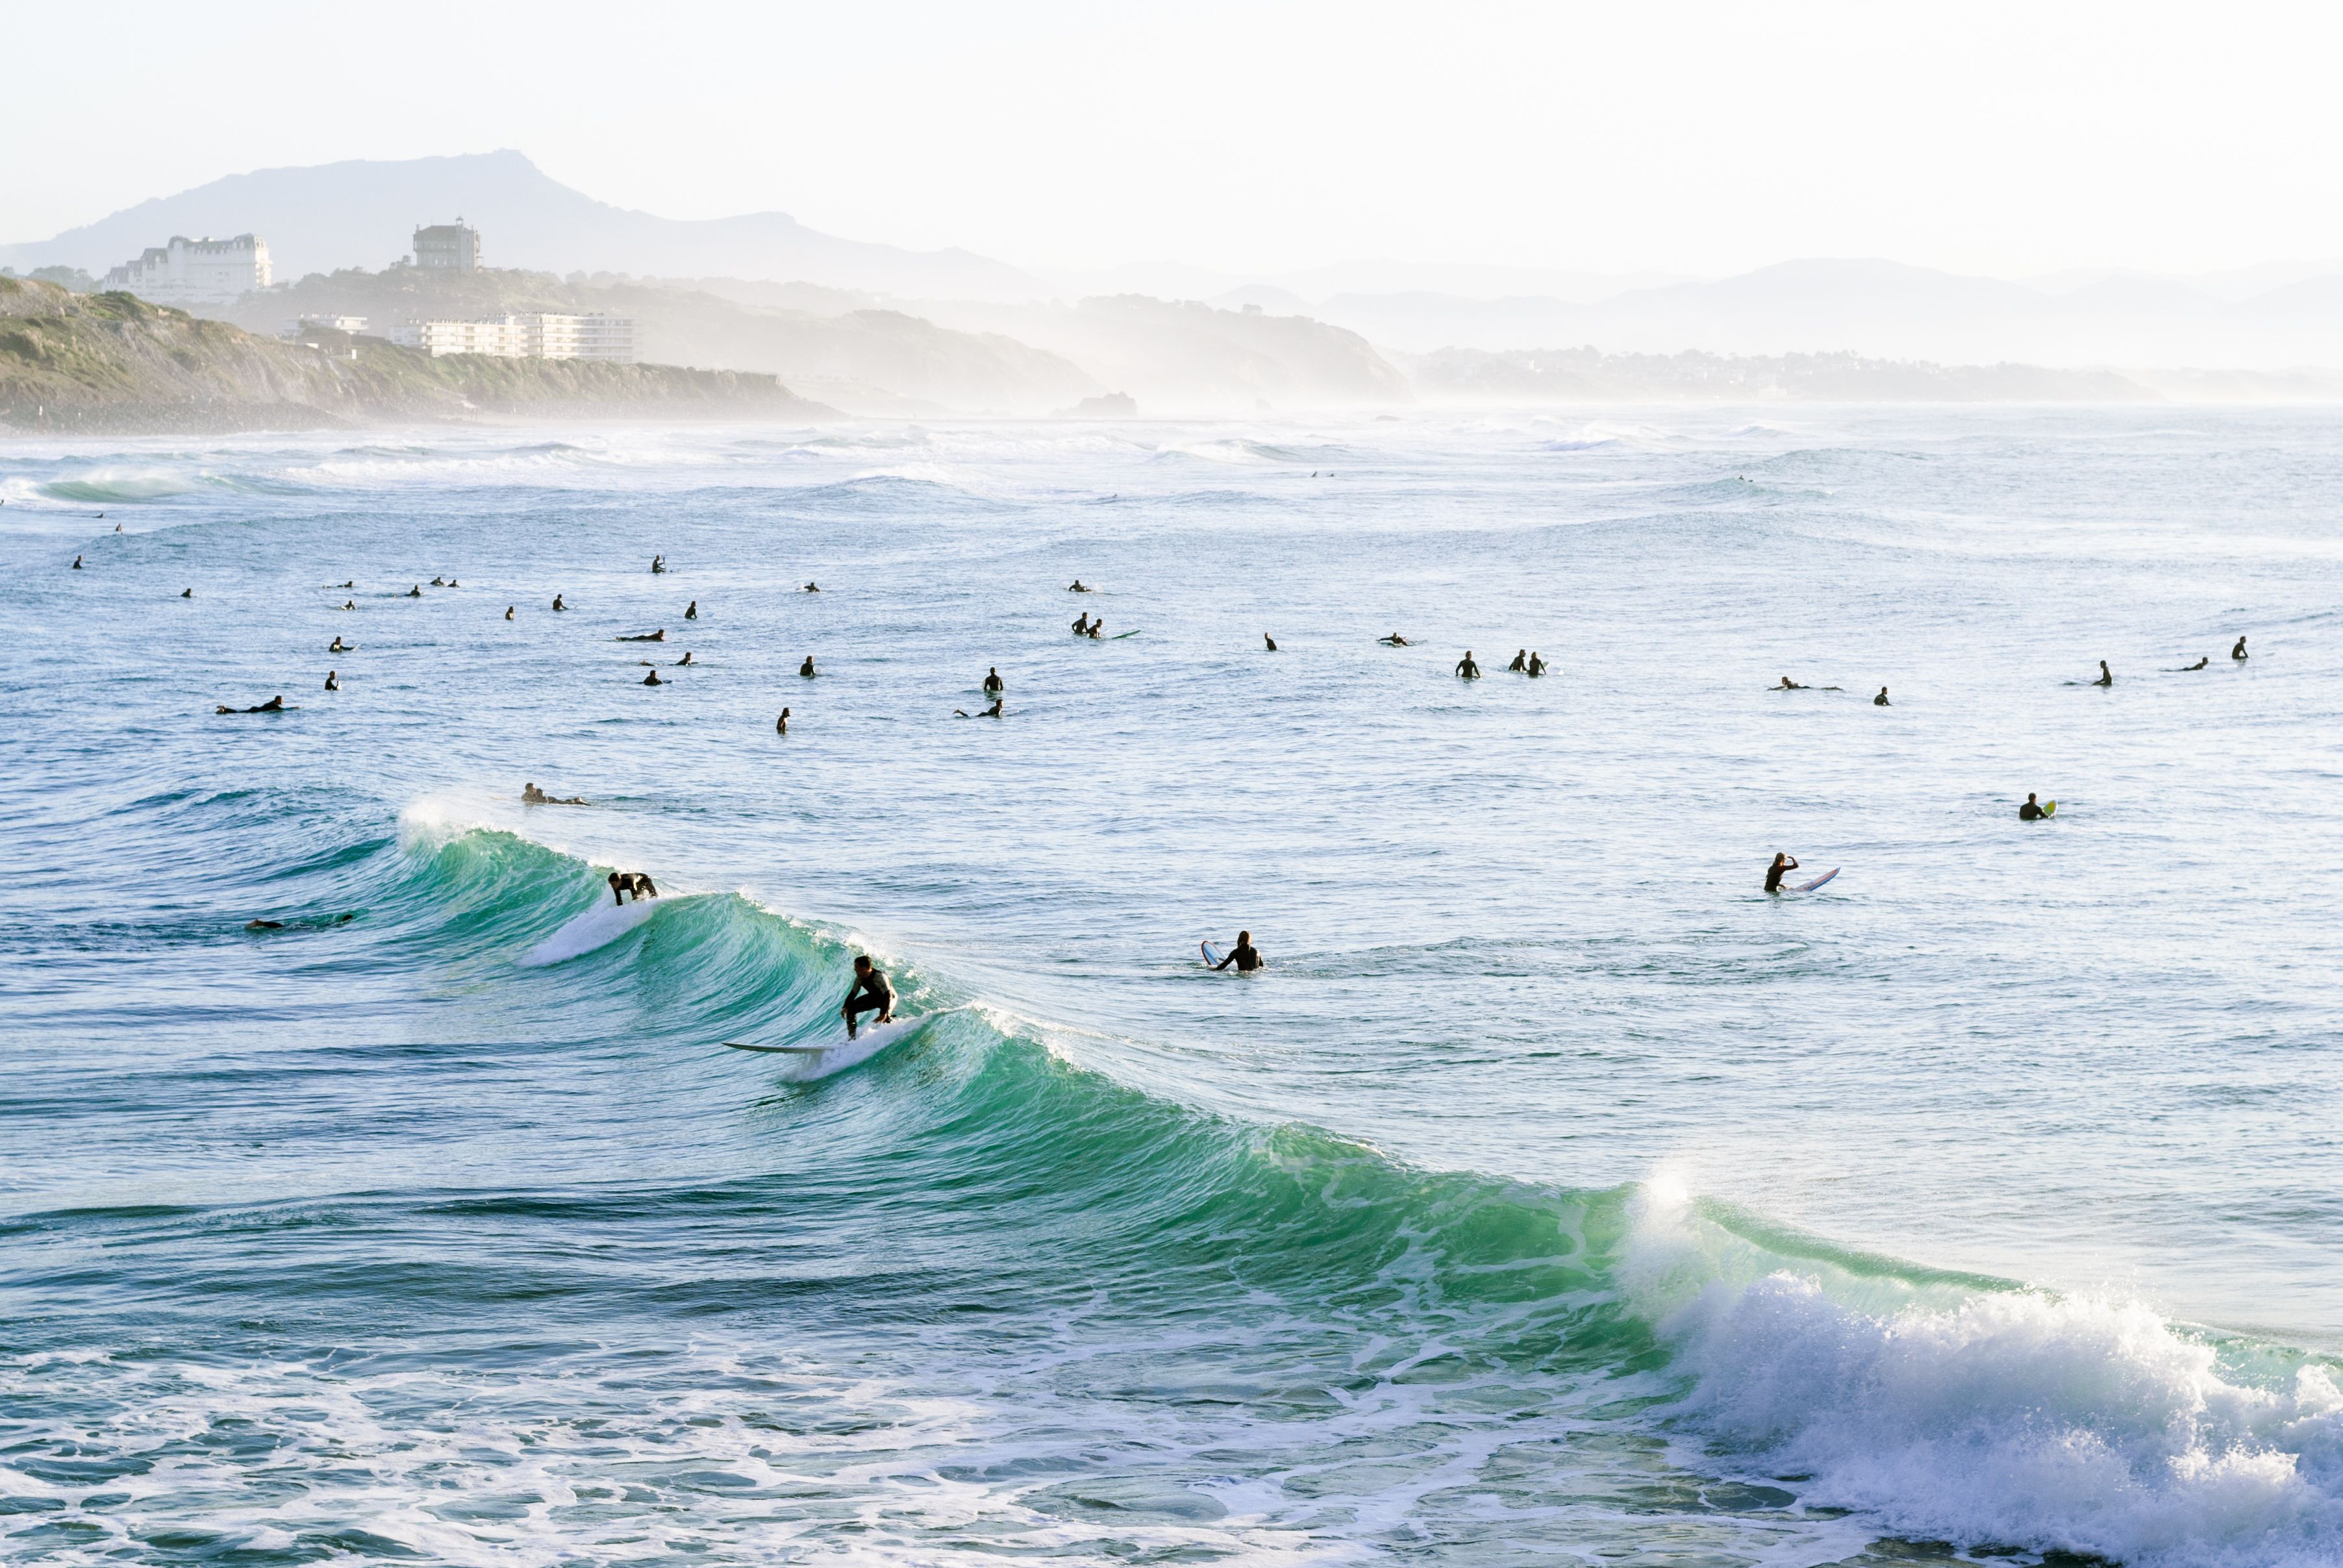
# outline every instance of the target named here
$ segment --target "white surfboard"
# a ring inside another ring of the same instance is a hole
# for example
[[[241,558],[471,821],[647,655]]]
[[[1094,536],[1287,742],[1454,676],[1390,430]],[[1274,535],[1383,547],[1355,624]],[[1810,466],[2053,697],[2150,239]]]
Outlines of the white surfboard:
[[[658,900],[631,901],[621,905],[600,905],[578,915],[529,950],[517,962],[527,967],[542,967],[561,962],[598,949],[623,936],[649,919],[659,907]]]
[[[1793,890],[1800,892],[1810,892],[1817,890],[1830,881],[1839,874],[1839,869],[1835,868],[1803,884],[1797,885]]]
[[[1207,965],[1216,968],[1224,960],[1224,956],[1213,944],[1207,940],[1200,944],[1204,961]]]
[[[809,1081],[828,1077],[860,1064],[910,1034],[928,1020],[923,1016],[864,1027],[851,1041],[844,1038],[842,1023],[836,1026],[839,1034],[826,1043],[769,1045],[733,1041],[721,1042],[731,1049],[788,1057],[792,1080]]]

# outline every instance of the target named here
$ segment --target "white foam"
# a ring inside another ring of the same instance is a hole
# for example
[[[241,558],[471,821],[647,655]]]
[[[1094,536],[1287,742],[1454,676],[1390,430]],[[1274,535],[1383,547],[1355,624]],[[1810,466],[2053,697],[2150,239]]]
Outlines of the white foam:
[[[581,913],[530,949],[517,962],[526,967],[545,967],[583,955],[613,942],[649,920],[660,907],[659,900],[637,900],[623,904],[603,904]]]
[[[2268,1349],[2230,1351],[2134,1302],[1905,1284],[1804,1261],[1786,1267],[1676,1202],[1642,1203],[1624,1274],[1630,1298],[1672,1345],[1692,1385],[1682,1410],[1709,1439],[1770,1473],[1811,1474],[1807,1501],[1857,1509],[1906,1535],[2100,1553],[2137,1568],[2277,1568],[2343,1562],[2343,1399],[2328,1366]]]

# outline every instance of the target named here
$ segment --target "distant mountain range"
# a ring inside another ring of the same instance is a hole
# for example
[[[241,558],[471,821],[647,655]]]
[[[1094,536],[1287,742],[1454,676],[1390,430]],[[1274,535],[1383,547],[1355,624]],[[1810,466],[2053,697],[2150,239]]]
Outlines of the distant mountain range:
[[[2343,265],[2276,265],[2187,280],[2107,270],[2016,281],[1958,275],[1882,260],[1805,258],[1712,281],[1508,267],[1356,262],[1252,277],[1162,262],[1046,277],[962,249],[919,252],[823,235],[779,212],[688,222],[613,206],[558,184],[515,150],[478,155],[254,171],[136,206],[45,241],[0,246],[0,266],[69,266],[97,274],[171,236],[258,233],[268,240],[280,282],[348,268],[377,269],[407,251],[415,226],[462,217],[482,231],[486,265],[591,279],[692,279],[748,307],[751,291],[789,285],[794,295],[755,297],[754,307],[825,317],[879,307],[900,315],[821,333],[799,321],[785,353],[769,321],[740,345],[679,324],[669,350],[705,363],[811,376],[841,388],[866,379],[889,397],[980,408],[1054,407],[1096,387],[1162,401],[1313,399],[1334,391],[1372,402],[1393,396],[1388,365],[1364,347],[1422,357],[1447,348],[1500,354],[1590,348],[1610,355],[1855,355],[1873,360],[2266,372],[2343,367]],[[1136,295],[1207,304],[1252,326],[1132,305]],[[993,342],[920,337],[900,312]],[[1300,318],[1330,329],[1314,337],[1270,323]],[[862,365],[872,355],[897,367],[882,377]],[[242,313],[255,326],[277,295]],[[1089,299],[1073,313],[1051,303]]]
[[[678,220],[617,207],[558,184],[518,151],[259,170],[223,178],[172,196],[152,199],[44,241],[0,246],[0,263],[22,272],[47,265],[78,266],[98,276],[176,235],[227,236],[250,231],[266,239],[279,281],[345,267],[379,268],[409,251],[415,227],[462,218],[481,231],[485,265],[552,271],[795,280],[895,294],[1005,300],[1049,297],[1051,286],[1013,267],[963,250],[923,252],[841,239],[817,232],[778,212],[709,220]]]
[[[1725,279],[1629,290],[1590,303],[1538,295],[1482,299],[1430,292],[1341,293],[1315,301],[1279,302],[1250,289],[1222,296],[1220,304],[1258,303],[1267,311],[1296,310],[1358,332],[1384,347],[1418,354],[1451,347],[1490,350],[1591,346],[1613,353],[1709,352],[1745,356],[1851,352],[1872,357],[1928,359],[1945,363],[2140,367],[2200,366],[2257,369],[2343,365],[2343,273],[2303,279],[2237,298],[2182,281],[2116,272],[2061,291],[2025,283],[1956,275],[1881,260],[1810,259],[1785,263]]]

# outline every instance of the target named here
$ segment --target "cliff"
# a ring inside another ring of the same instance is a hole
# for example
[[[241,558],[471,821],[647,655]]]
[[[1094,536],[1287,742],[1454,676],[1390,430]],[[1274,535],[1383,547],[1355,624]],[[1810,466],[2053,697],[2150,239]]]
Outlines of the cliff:
[[[364,337],[332,353],[250,333],[120,294],[76,295],[45,282],[0,276],[0,428],[18,433],[192,432],[503,417],[819,418],[834,411],[799,397],[770,376],[659,366],[428,356]]]

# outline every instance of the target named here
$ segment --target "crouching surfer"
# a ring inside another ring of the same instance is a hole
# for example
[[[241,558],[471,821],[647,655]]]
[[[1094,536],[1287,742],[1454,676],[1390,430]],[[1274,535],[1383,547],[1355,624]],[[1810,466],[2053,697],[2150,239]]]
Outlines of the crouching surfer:
[[[660,896],[653,881],[647,874],[637,872],[612,871],[607,879],[614,896],[614,903],[623,905],[630,893],[636,902]]]
[[[892,1021],[895,994],[888,979],[867,955],[857,955],[854,960],[854,977],[840,1010],[840,1014],[846,1023],[850,1040],[857,1037],[860,1014],[876,1010],[879,1016],[874,1022],[883,1024]]]

